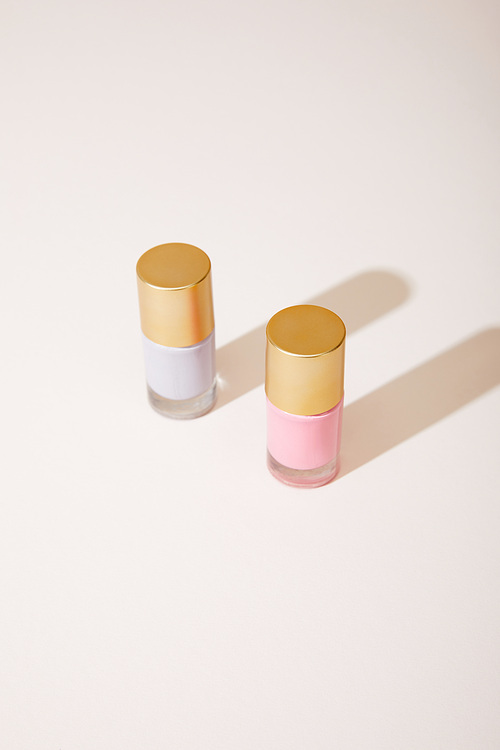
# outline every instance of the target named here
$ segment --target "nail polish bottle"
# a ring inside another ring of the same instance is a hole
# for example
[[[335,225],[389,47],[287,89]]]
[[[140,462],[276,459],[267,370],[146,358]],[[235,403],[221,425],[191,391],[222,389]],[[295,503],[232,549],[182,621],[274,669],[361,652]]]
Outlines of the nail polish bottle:
[[[213,407],[216,397],[215,340],[210,259],[202,250],[192,245],[181,243],[170,243],[154,247],[143,254],[137,264],[137,282],[148,395],[151,406],[161,414],[174,418],[194,418],[206,413]]]
[[[338,473],[343,405],[344,375],[345,325],[338,315],[323,307],[312,305],[299,305],[284,309],[273,316],[267,325],[266,372],[268,467],[272,475],[287,485],[302,487],[317,487],[329,482]]]

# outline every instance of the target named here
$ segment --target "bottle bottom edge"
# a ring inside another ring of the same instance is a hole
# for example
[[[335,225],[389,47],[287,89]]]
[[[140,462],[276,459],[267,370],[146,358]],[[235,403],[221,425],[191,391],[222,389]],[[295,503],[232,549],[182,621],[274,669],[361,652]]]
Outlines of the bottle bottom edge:
[[[203,393],[190,399],[176,400],[164,398],[151,389],[147,384],[148,399],[151,406],[155,411],[163,416],[174,419],[193,419],[207,414],[213,407],[216,401],[217,391],[217,379],[215,378],[211,386]]]
[[[322,486],[332,481],[338,473],[340,466],[339,455],[324,465],[313,469],[308,469],[300,470],[285,466],[276,460],[268,450],[267,455],[267,465],[270,472],[276,479],[289,486],[304,488],[314,488]]]

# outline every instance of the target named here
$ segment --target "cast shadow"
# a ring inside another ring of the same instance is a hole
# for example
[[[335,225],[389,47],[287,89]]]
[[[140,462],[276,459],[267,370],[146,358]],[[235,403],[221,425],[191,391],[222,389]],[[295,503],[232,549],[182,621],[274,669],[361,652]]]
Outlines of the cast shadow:
[[[333,310],[344,320],[349,335],[398,306],[408,299],[410,292],[409,285],[400,277],[392,272],[381,270],[373,270],[358,275],[310,299],[303,301],[304,304],[314,304],[324,306]],[[266,325],[264,324],[217,350],[217,364],[219,375],[218,397],[215,409],[225,405],[264,383],[265,349],[265,333]]]
[[[442,419],[500,384],[500,328],[491,328],[483,331],[448,350],[346,407],[344,412],[341,457],[341,465],[338,478],[346,475]]]

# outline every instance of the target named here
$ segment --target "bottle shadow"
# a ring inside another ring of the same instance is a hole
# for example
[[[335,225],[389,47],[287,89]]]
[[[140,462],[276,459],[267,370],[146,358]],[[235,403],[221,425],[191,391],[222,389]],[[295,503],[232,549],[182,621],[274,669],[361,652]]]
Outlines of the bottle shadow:
[[[344,321],[349,335],[400,305],[408,299],[410,292],[409,284],[393,272],[382,270],[372,270],[358,275],[310,299],[306,300],[304,304],[313,304],[327,307],[335,311]],[[219,375],[218,399],[214,408],[218,409],[264,383],[265,337],[266,325],[262,325],[217,350],[217,364]]]
[[[480,332],[346,407],[344,413],[340,470],[337,479],[348,474],[444,418],[500,384],[500,328],[491,328]]]

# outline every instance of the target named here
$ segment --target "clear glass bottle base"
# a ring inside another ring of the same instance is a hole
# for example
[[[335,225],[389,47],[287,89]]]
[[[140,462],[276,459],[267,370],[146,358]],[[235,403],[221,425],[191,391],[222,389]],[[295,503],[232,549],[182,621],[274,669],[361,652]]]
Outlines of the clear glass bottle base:
[[[339,457],[337,456],[331,461],[320,467],[308,470],[297,470],[281,464],[267,451],[267,463],[270,473],[281,482],[287,485],[296,487],[311,488],[319,487],[328,483],[335,477],[339,469]]]
[[[202,416],[210,411],[215,404],[217,392],[217,382],[215,378],[212,385],[207,391],[191,399],[179,400],[175,400],[167,399],[159,395],[148,386],[148,399],[153,409],[162,415],[170,418],[179,419],[190,419]]]

